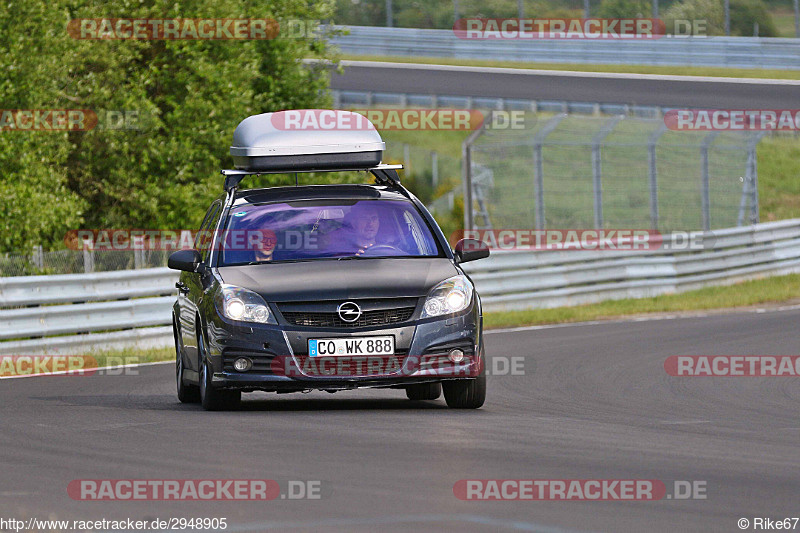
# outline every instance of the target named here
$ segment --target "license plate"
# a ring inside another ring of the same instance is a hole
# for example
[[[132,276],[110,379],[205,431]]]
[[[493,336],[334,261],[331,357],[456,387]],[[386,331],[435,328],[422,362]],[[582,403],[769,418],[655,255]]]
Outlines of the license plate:
[[[394,354],[394,336],[374,336],[372,337],[355,337],[339,338],[317,339],[309,339],[308,343],[309,353],[309,357],[334,356],[359,356],[390,355]]]

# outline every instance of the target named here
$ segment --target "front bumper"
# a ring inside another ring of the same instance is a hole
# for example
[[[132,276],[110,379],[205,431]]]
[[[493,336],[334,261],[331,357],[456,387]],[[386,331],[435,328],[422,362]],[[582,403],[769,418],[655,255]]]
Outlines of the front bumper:
[[[482,370],[482,318],[477,297],[470,310],[457,316],[417,320],[390,326],[347,329],[316,328],[287,325],[234,324],[219,317],[207,327],[209,359],[213,368],[212,387],[246,391],[293,392],[313,389],[334,391],[361,388],[403,387],[412,384],[477,377]],[[392,334],[395,338],[395,354],[391,357],[308,357],[308,339],[315,338],[379,336]],[[238,372],[233,367],[233,360],[244,356],[252,361],[252,368],[246,372]],[[456,365],[448,360],[447,354],[453,348],[461,349],[465,354],[464,361]]]

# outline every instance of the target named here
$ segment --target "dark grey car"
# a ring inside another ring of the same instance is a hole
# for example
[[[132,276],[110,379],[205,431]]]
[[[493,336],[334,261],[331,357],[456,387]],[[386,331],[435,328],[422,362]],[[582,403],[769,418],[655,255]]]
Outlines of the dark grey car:
[[[430,213],[418,199],[401,185],[395,167],[371,163],[361,170],[375,178],[376,184],[294,186],[239,190],[240,181],[251,174],[266,173],[275,169],[226,170],[226,192],[212,203],[202,223],[194,249],[174,252],[168,266],[183,271],[177,285],[179,292],[173,311],[178,396],[182,402],[200,401],[207,410],[229,408],[237,405],[244,391],[296,392],[316,389],[332,392],[366,387],[403,388],[410,400],[435,400],[443,392],[449,407],[478,408],[485,402],[486,386],[480,297],[459,264],[488,256],[488,249],[478,241],[461,240],[453,251]],[[348,167],[347,161],[336,163],[326,155],[325,171]],[[313,160],[306,160],[301,170],[319,170]]]

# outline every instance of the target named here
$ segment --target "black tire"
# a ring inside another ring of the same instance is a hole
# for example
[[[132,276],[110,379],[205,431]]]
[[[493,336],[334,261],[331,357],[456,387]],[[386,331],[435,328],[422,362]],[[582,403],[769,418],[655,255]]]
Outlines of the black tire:
[[[173,320],[173,332],[176,354],[176,376],[177,394],[178,398],[181,403],[196,403],[200,402],[200,390],[198,386],[185,383],[183,358],[181,346],[177,329]]]
[[[486,395],[486,386],[485,359],[481,355],[481,372],[475,379],[461,379],[442,382],[442,386],[446,403],[450,408],[465,409],[475,409],[479,408],[484,404]]]
[[[205,410],[212,411],[230,410],[235,409],[240,405],[241,397],[241,391],[221,390],[217,389],[212,386],[212,372],[205,358],[204,344],[202,338],[202,334],[198,335],[198,347],[200,367],[200,403]]]
[[[426,383],[410,385],[405,388],[406,394],[409,400],[417,401],[430,400],[436,400],[441,396],[442,390],[441,383],[436,382],[434,383]]]

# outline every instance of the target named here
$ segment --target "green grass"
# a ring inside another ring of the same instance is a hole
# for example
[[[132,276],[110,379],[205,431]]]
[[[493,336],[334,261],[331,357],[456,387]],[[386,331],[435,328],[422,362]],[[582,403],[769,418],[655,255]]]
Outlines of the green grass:
[[[486,313],[485,324],[487,328],[509,327],[525,325],[572,322],[605,319],[641,314],[744,307],[759,304],[789,301],[800,297],[800,275],[794,274],[744,282],[728,286],[710,287],[688,292],[641,299],[612,300],[596,304],[550,309]],[[800,218],[800,137],[782,135],[765,138],[757,147],[761,221]],[[452,159],[460,158],[461,144],[469,132],[406,131],[391,131],[383,133],[388,145],[409,143],[421,150],[436,150]],[[171,348],[162,350],[107,352],[95,356],[101,365],[110,359],[113,364],[120,364],[119,358],[125,359],[126,363],[171,360],[175,355]],[[621,187],[626,181],[630,185],[630,173],[618,175]],[[507,175],[519,175],[519,169],[510,164]],[[619,142],[626,140],[625,136],[635,136],[638,132],[625,130]],[[631,171],[645,172],[641,164],[636,164]],[[522,210],[529,202],[519,195],[524,201],[517,207]],[[567,196],[574,202],[575,189]],[[509,159],[506,154],[501,154],[500,159]],[[686,184],[674,183],[675,188]]]
[[[501,312],[485,312],[483,325],[487,328],[496,328],[543,324],[551,324],[609,319],[635,315],[729,308],[738,308],[769,303],[778,303],[800,298],[800,273],[742,282],[734,285],[710,287],[682,293],[664,295],[650,298],[613,300],[594,304],[559,308]]]
[[[538,63],[486,60],[475,60],[447,58],[345,55],[341,59],[350,60],[373,61],[471,66],[516,68],[536,70],[553,70],[612,73],[654,74],[667,75],[700,76],[800,80],[800,70],[780,70],[709,67],[634,65],[590,64]]]
[[[627,316],[718,309],[740,308],[762,304],[771,304],[800,299],[800,273],[741,282],[733,285],[709,287],[697,290],[648,298],[613,300],[587,305],[546,309],[500,312],[485,312],[484,325],[487,329],[542,324],[552,324],[621,318]],[[100,367],[174,360],[175,355],[173,347],[157,349],[130,349],[98,352],[90,354]]]
[[[551,309],[487,313],[486,324],[488,328],[605,319],[640,314],[740,307],[773,302],[784,302],[800,297],[800,275],[791,275],[746,282],[730,286],[704,288],[700,290],[651,298],[618,300],[589,305]],[[800,218],[800,137],[789,135],[776,135],[762,140],[757,149],[759,180],[760,216],[762,221]],[[515,178],[527,176],[525,165],[516,160],[513,150],[497,151],[494,164],[502,180],[496,180],[496,194],[503,195],[504,209],[501,218],[516,220],[533,215],[530,207],[532,191],[526,189],[526,183]],[[630,148],[620,147],[617,155],[607,147],[608,157],[623,159],[628,156],[630,166],[623,172],[607,174],[607,184],[625,192],[606,213],[608,217],[621,217],[622,213],[648,210],[646,190],[632,187],[634,176],[646,174],[646,158],[638,161],[631,157]],[[573,156],[560,158],[564,163],[559,169],[560,187],[566,187],[562,207],[571,209],[572,217],[591,216],[591,205],[587,204],[582,210],[575,207],[590,194],[586,190],[581,197],[579,183],[570,179],[589,167],[587,162]],[[387,144],[398,138],[410,143],[417,141],[428,150],[439,150],[454,156],[466,132],[386,132]],[[687,152],[682,156],[677,147],[672,155],[673,164],[677,160],[688,177],[662,183],[659,191],[662,198],[689,189],[699,194],[690,178],[699,157],[697,150]],[[665,218],[683,223],[700,215],[690,202],[674,202],[662,207],[660,214]],[[720,176],[721,190],[711,192],[715,197],[737,202],[740,186],[730,189],[727,178],[739,178],[732,176]],[[739,153],[712,153],[712,163],[724,168],[726,158],[741,157]],[[639,134],[631,121],[631,128],[622,130],[617,141],[623,143]],[[552,213],[559,205],[548,205],[548,213]],[[586,221],[575,220],[576,225]],[[604,154],[604,169],[607,164]]]
[[[549,145],[544,150],[545,222],[551,227],[590,227],[593,223],[590,142],[593,135],[609,117],[575,116],[565,119],[548,138]],[[636,227],[649,224],[648,156],[644,141],[658,125],[657,121],[645,122],[631,118],[620,123],[605,140],[603,151],[604,216],[607,227]],[[532,117],[529,129],[522,132],[485,134],[475,146],[473,161],[492,167],[495,178],[490,201],[503,208],[492,211],[492,224],[497,227],[532,227],[534,223],[532,170],[533,157],[530,145],[519,145],[519,141],[533,136],[552,115],[541,113]],[[699,178],[701,166],[700,147],[704,134],[669,131],[660,138],[658,152],[660,230],[701,229]],[[800,138],[789,135],[777,135],[763,139],[757,150],[762,221],[800,217]],[[446,192],[442,187],[433,196],[428,189],[430,177],[418,173],[429,172],[431,150],[440,153],[440,183],[447,183],[451,188],[460,184],[460,149],[467,132],[410,131],[386,131],[384,136],[388,146],[387,157],[393,162],[403,162],[402,143],[411,145],[411,166],[404,178],[415,193],[426,201]],[[709,151],[711,174],[711,219],[713,228],[736,226],[746,159],[742,138],[722,132]],[[586,143],[581,148],[572,144],[579,141]]]
[[[791,38],[795,38],[795,26],[793,9],[787,8],[781,8],[775,10],[770,13],[776,29],[780,37]]]
[[[114,366],[146,363],[173,360],[175,357],[175,348],[171,346],[166,348],[138,349],[125,349],[91,352],[90,355],[97,363],[98,367]]]
[[[648,173],[646,148],[625,146],[639,141],[651,130],[632,120],[622,122],[608,138],[603,154],[604,184],[610,193],[605,196],[605,217],[609,226],[624,227],[649,217],[649,199],[646,180],[640,178]],[[667,132],[661,139],[659,151],[659,192],[662,229],[700,229],[698,173],[700,166],[700,153],[697,147],[681,147],[680,143],[699,143],[698,134],[686,132]],[[782,134],[764,138],[757,147],[761,222],[800,217],[800,136]],[[592,174],[588,148],[577,152],[572,146],[548,147],[545,164],[545,188],[549,193],[546,206],[548,224],[570,224],[574,227],[592,223],[591,182],[585,177]],[[495,222],[498,227],[527,220],[533,225],[531,165],[531,156],[527,147],[485,150],[475,157],[478,161],[491,162],[496,174],[494,196],[505,207]],[[414,131],[387,131],[382,133],[387,143],[389,158],[402,163],[402,143],[411,144],[412,171],[429,166],[428,154],[433,150],[440,153],[441,183],[459,184],[461,144],[470,132]],[[743,150],[711,150],[712,186],[712,219],[715,227],[734,226],[741,192],[740,176],[744,170],[746,155]],[[548,140],[567,141],[590,137],[605,117],[593,121],[574,119],[575,125],[566,120]],[[531,132],[536,131],[551,115],[540,113]],[[714,145],[726,141],[726,135],[722,133]]]
[[[763,139],[757,148],[760,207],[760,217],[762,221],[772,221],[800,217],[800,138],[793,136],[774,136]]]
[[[392,151],[396,158],[400,159],[402,152],[402,144],[406,143],[421,149],[435,150],[441,155],[456,159],[460,162],[462,144],[471,132],[467,131],[448,131],[426,130],[417,131],[399,130],[387,130],[380,133],[387,145],[387,150]]]
[[[0,376],[26,375],[37,373],[50,373],[88,371],[103,368],[174,360],[175,356],[174,348],[167,348],[110,350],[100,351],[88,351],[83,354],[66,355],[62,357],[54,356],[42,356],[38,359],[34,356],[36,362],[27,361],[13,362],[13,355],[10,360],[5,357],[0,357]],[[119,375],[124,371],[118,370]]]
[[[745,282],[730,286],[704,288],[700,290],[651,298],[618,300],[589,305],[551,309],[487,313],[486,326],[490,328],[605,319],[640,314],[743,307],[759,304],[788,301],[800,297],[800,274]],[[775,135],[761,140],[757,149],[759,181],[760,216],[762,221],[800,218],[800,136]],[[608,147],[604,149],[604,170],[608,168],[607,157],[621,161],[628,157],[628,164],[618,165],[623,171],[603,174],[611,188],[624,192],[606,212],[607,218],[648,209],[646,191],[631,187],[635,176],[646,175],[646,157],[638,161],[624,144],[642,135],[632,120],[616,134],[620,148]],[[646,67],[507,64],[482,61],[461,61],[425,59],[426,63],[471,64],[612,72],[623,72],[800,79],[800,72],[729,69],[694,69],[663,67]],[[504,217],[516,220],[532,215],[530,204],[531,193],[520,180],[529,174],[530,164],[517,162],[513,149],[495,150],[495,164],[502,179],[494,183],[510,209],[504,209]],[[383,133],[389,147],[408,142],[415,150],[436,151],[454,159],[460,158],[461,144],[469,132],[418,131],[414,132],[393,131]],[[550,168],[551,173],[558,169],[559,186],[564,188],[563,201],[547,206],[548,217],[559,212],[560,203],[573,213],[592,213],[589,204],[578,210],[575,206],[590,196],[574,178],[585,173],[590,164],[575,155],[561,158],[563,165]],[[742,153],[735,151],[716,153],[710,153],[712,167],[722,168],[712,186],[723,187],[712,191],[714,198],[724,198],[724,203],[737,202],[741,186],[730,187],[730,180],[737,180]],[[670,155],[672,163],[684,177],[660,183],[660,199],[690,189],[699,194],[692,180],[699,159],[699,152],[675,147]],[[675,221],[674,227],[698,225],[692,219],[699,217],[693,201],[677,201],[661,207],[660,213],[663,218]],[[368,58],[372,59],[417,62],[417,58]],[[660,175],[668,175],[674,169],[659,169]],[[543,123],[549,116],[541,113],[539,121]],[[582,221],[574,219],[572,227],[579,227]],[[719,218],[714,213],[712,203],[712,219]],[[664,138],[677,134],[669,131]]]
[[[542,324],[552,324],[621,318],[627,316],[718,309],[742,308],[762,304],[775,304],[800,299],[800,273],[745,281],[731,285],[708,287],[691,291],[648,298],[612,300],[595,304],[547,309],[484,313],[484,325],[487,329]],[[131,349],[96,353],[92,354],[100,366],[166,361],[174,359],[174,348],[142,350]]]

